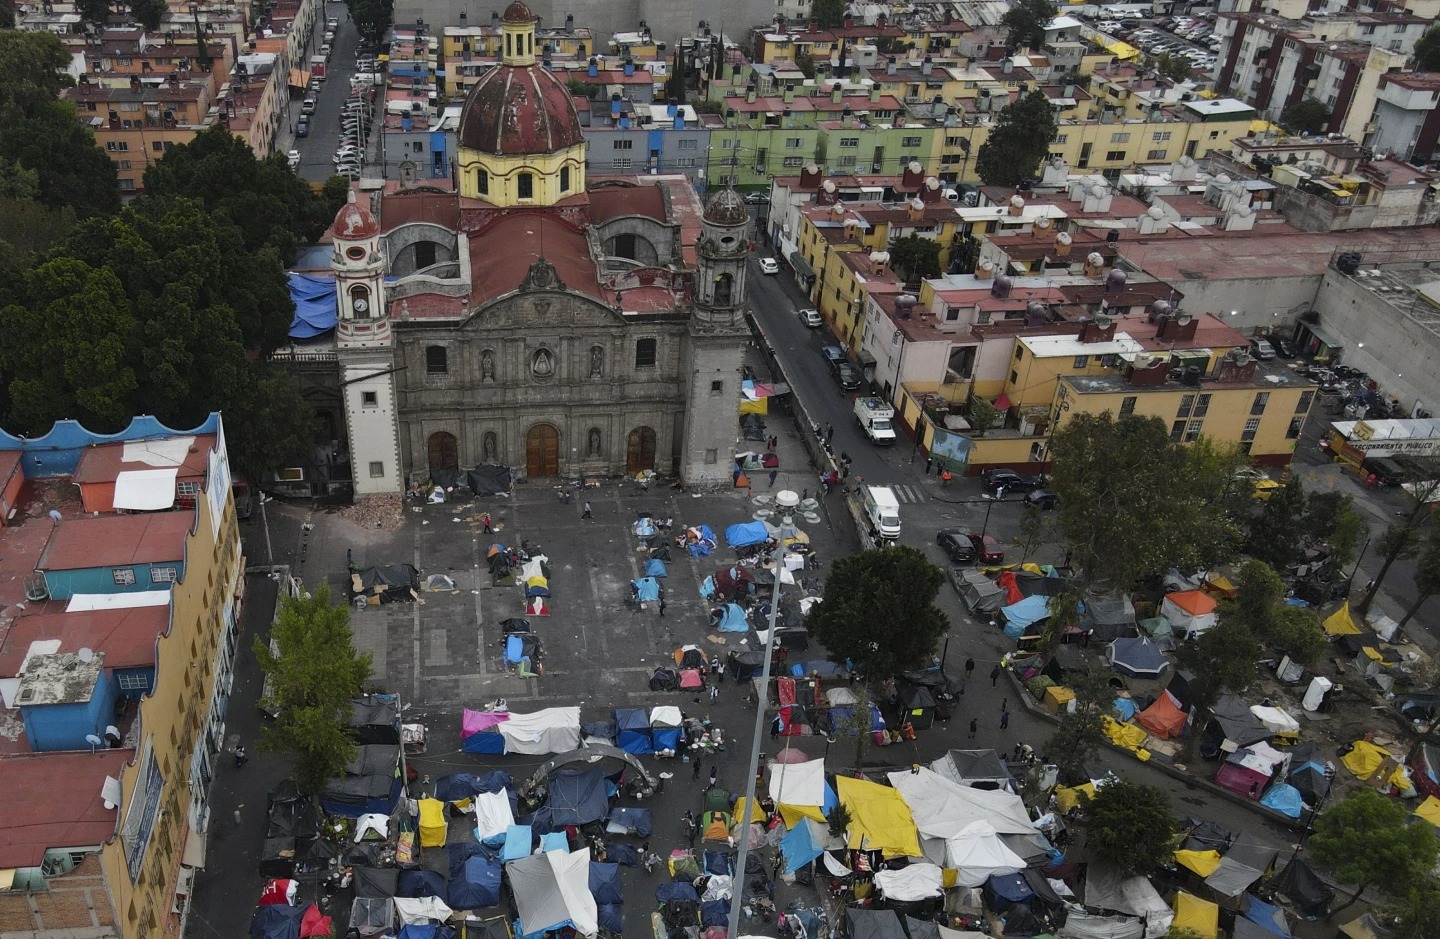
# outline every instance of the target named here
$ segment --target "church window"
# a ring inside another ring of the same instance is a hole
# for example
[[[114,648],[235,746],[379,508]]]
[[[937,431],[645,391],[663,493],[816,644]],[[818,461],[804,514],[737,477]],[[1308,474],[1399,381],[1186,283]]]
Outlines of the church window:
[[[420,241],[415,243],[415,265],[417,270],[426,268],[435,264],[437,260],[436,243],[427,241]]]
[[[569,166],[562,166],[560,170],[559,181],[559,187],[561,192],[566,192],[570,191],[571,181],[570,177],[571,173]]]
[[[361,402],[363,407],[374,407],[378,406],[378,394],[374,391],[363,391],[361,397]]]
[[[384,465],[382,461],[371,461],[369,464],[369,473],[371,478],[379,478],[385,476]]]
[[[434,375],[443,375],[448,374],[448,351],[444,346],[436,345],[427,346],[425,352],[427,374]]]
[[[532,173],[526,172],[521,172],[518,177],[518,198],[523,199],[534,199],[534,177]]]
[[[653,338],[643,338],[636,341],[635,354],[635,368],[654,368],[657,362],[657,340]]]
[[[482,169],[475,170],[476,191],[481,195],[488,195],[489,191],[487,170]]]

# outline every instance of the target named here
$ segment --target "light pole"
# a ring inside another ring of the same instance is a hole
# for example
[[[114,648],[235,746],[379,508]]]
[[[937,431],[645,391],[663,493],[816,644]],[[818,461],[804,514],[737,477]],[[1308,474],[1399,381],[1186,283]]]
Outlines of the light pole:
[[[742,909],[746,867],[749,851],[749,820],[756,802],[756,781],[759,770],[759,759],[765,725],[772,656],[777,629],[782,575],[784,561],[783,539],[785,530],[793,526],[791,514],[799,503],[799,496],[791,490],[783,490],[775,495],[775,503],[782,511],[782,546],[775,562],[775,574],[762,667],[762,682],[757,695],[756,712],[746,786],[745,805],[741,827],[742,832],[736,864],[736,882],[732,880],[732,896],[728,920],[728,936],[740,937],[740,917]]]

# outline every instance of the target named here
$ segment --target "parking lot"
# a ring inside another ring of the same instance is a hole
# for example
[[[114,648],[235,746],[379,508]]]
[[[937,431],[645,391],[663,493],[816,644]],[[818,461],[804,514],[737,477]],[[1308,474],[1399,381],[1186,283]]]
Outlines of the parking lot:
[[[1187,61],[1196,72],[1207,75],[1214,69],[1221,41],[1214,30],[1213,16],[1167,16],[1154,19],[1102,20],[1095,23],[1095,28],[1108,36],[1125,41],[1152,56],[1167,55]]]

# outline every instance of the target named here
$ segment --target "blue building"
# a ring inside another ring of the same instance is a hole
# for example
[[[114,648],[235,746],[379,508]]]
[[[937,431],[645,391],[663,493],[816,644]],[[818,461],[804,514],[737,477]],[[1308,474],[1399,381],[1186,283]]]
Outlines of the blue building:
[[[117,683],[106,671],[104,665],[105,653],[86,649],[79,652],[31,656],[21,679],[16,700],[32,752],[78,750],[102,745],[106,728],[114,719]]]
[[[184,548],[186,537],[195,521],[191,512],[160,512],[77,518],[55,523],[36,569],[43,576],[49,599],[66,600],[77,594],[108,594],[162,589],[183,579],[185,567]]]

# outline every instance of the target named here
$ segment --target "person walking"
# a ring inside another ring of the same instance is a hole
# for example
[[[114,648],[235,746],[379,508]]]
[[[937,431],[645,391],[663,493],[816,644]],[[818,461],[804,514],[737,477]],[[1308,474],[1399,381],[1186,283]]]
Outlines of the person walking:
[[[927,455],[925,470],[925,475],[930,476],[933,465],[933,456]]]
[[[974,739],[976,736],[978,728],[978,718],[972,718],[972,719],[969,725],[969,733],[968,735],[969,739]]]
[[[482,515],[483,530],[485,534],[493,534],[493,527],[491,515],[487,512]]]
[[[967,657],[964,667],[964,676],[967,681],[970,679],[975,667],[975,660],[971,657]]]
[[[587,501],[583,504],[582,519],[588,519],[593,520],[593,516],[591,504]]]
[[[940,476],[942,483],[942,488],[947,487],[952,478],[952,474],[948,468],[946,468],[941,470]]]
[[[778,739],[783,729],[783,719],[778,713],[772,720],[770,728],[770,735],[771,739]]]
[[[1006,709],[1002,711],[1000,723],[1000,728],[1003,730],[1007,729],[1010,717],[1010,712]]]
[[[643,842],[640,852],[642,859],[642,863],[647,874],[652,874],[654,869],[660,862],[659,856],[652,851],[648,842]]]
[[[998,686],[998,680],[1001,675],[1001,669],[998,664],[991,671],[990,676],[992,683],[992,688]]]
[[[697,759],[693,763],[692,782],[699,780],[701,773],[701,765]],[[687,817],[689,814],[687,811]]]
[[[685,833],[689,846],[693,848],[697,831],[697,825],[692,812],[688,809],[682,817],[682,827]]]
[[[713,703],[717,702],[719,697],[719,689],[717,685],[712,684],[709,688],[709,701]]]
[[[827,423],[825,434],[826,444],[828,445],[833,440],[834,432],[833,424]]]
[[[244,745],[238,745],[234,752],[234,759],[236,767],[241,769],[248,761],[248,757]]]
[[[771,469],[768,474],[770,487],[773,488],[775,484],[778,474],[778,469]]]
[[[1008,696],[1002,699],[1002,711],[1008,711]]]
[[[715,788],[718,780],[718,769],[715,765],[711,765],[706,792]]]
[[[666,604],[666,599],[662,592],[658,598],[658,609],[659,617],[663,618],[665,616]]]

